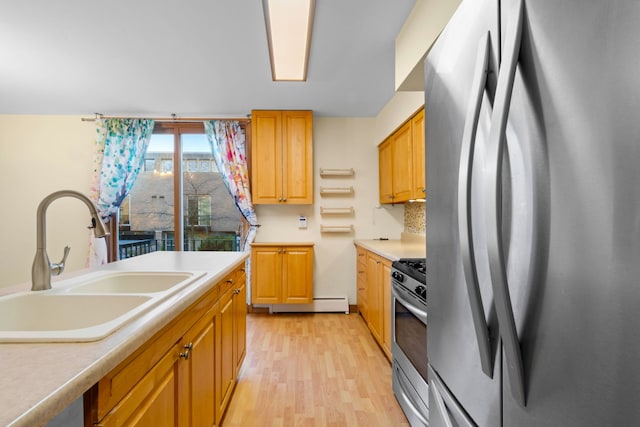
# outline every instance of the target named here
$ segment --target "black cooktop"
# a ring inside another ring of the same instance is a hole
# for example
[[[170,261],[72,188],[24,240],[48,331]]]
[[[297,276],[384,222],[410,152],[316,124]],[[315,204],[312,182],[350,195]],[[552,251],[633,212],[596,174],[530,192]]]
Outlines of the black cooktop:
[[[392,267],[402,272],[418,281],[423,284],[426,284],[426,258],[402,258],[392,263]]]

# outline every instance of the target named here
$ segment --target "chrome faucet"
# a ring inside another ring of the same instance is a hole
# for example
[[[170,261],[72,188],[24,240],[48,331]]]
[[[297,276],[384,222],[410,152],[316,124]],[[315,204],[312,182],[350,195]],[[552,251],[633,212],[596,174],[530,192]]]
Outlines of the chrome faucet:
[[[65,266],[65,262],[70,250],[68,246],[64,248],[64,255],[61,263],[50,263],[46,250],[46,211],[51,202],[59,198],[66,197],[72,197],[82,200],[88,207],[92,216],[90,228],[93,228],[95,237],[103,237],[110,234],[98,214],[95,204],[86,196],[79,192],[71,190],[62,190],[53,193],[43,199],[39,205],[37,211],[37,249],[32,268],[32,291],[46,290],[51,289],[51,274],[58,275],[62,273]]]

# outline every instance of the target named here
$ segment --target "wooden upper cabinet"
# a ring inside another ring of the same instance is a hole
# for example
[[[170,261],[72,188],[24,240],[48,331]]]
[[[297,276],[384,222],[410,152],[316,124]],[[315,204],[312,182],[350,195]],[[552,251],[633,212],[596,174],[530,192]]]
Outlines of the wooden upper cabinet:
[[[380,203],[393,203],[393,188],[392,184],[393,178],[393,172],[392,139],[388,137],[379,147],[379,189]]]
[[[412,199],[425,198],[426,194],[425,144],[424,109],[421,109],[411,120],[411,125],[413,145],[413,178]]]
[[[304,110],[296,111],[252,110],[252,199],[254,204],[313,204],[313,172],[312,111]]]
[[[380,203],[402,203],[414,199],[420,199],[425,197],[425,193],[424,124],[424,109],[421,109],[378,146],[379,153]]]
[[[278,111],[253,111],[251,123],[252,127],[252,140],[251,144],[252,158],[252,184],[251,189],[253,204],[275,204],[280,203],[282,196],[282,137],[282,114]]]
[[[392,178],[394,198],[394,202],[405,202],[411,199],[413,183],[413,148],[412,140],[411,123],[407,122],[399,129],[395,133],[393,137],[393,171]]]

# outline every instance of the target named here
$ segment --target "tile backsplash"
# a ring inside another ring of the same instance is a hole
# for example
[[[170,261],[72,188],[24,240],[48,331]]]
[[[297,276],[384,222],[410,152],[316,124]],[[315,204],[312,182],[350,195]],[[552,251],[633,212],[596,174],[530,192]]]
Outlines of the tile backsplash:
[[[426,235],[426,203],[424,202],[405,203],[404,222],[404,226],[405,232]]]

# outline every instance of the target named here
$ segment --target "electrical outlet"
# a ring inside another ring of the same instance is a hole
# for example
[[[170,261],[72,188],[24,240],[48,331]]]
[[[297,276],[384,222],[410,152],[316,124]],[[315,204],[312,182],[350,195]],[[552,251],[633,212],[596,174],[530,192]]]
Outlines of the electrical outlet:
[[[307,227],[307,220],[306,216],[299,216],[298,223],[298,228],[302,229],[306,229]]]

